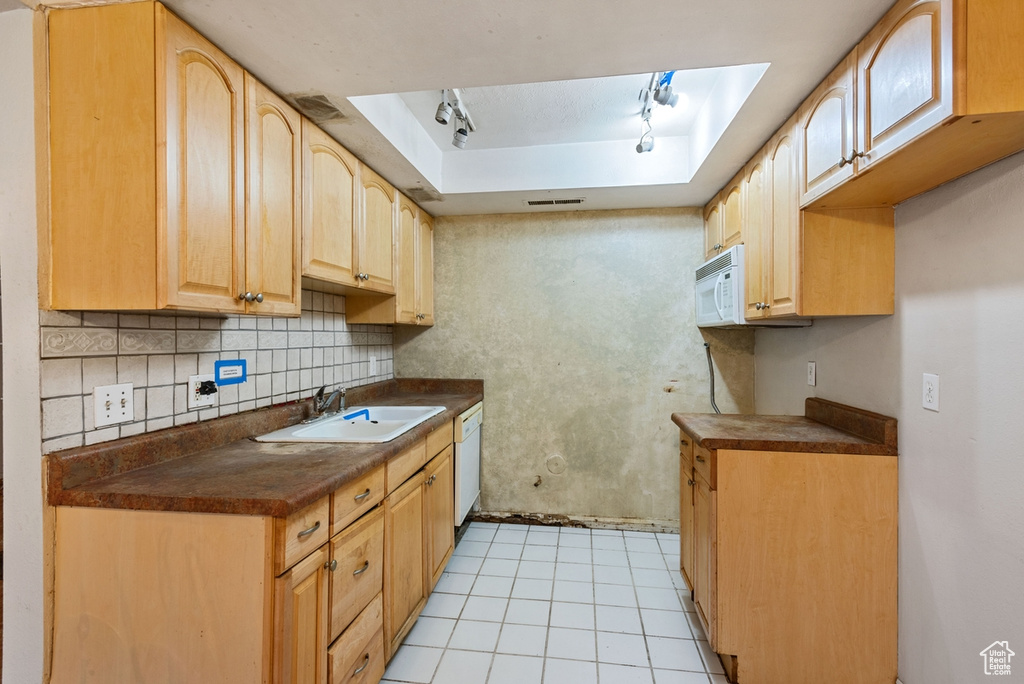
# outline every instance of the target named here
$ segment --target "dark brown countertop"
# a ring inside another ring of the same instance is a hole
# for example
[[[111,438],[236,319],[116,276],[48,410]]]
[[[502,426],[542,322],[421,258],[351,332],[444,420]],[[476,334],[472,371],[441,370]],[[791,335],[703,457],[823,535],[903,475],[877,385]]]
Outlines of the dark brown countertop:
[[[259,443],[248,438],[299,422],[309,411],[309,402],[280,406],[55,454],[48,455],[49,503],[58,505],[257,515],[284,517],[307,506],[384,462],[483,399],[483,381],[394,380],[349,390],[349,405],[444,405],[447,409],[387,444]]]
[[[805,416],[773,416],[726,414],[694,414],[672,413],[672,420],[692,437],[695,443],[707,449],[732,449],[762,451],[789,451],[878,455],[897,455],[896,419],[817,398],[808,398],[805,403]]]

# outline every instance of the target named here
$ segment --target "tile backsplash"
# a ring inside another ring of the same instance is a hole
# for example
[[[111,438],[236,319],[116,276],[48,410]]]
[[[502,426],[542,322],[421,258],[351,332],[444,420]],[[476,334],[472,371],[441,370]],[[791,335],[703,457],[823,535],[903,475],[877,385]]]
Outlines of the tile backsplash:
[[[320,386],[356,386],[393,378],[392,325],[348,325],[345,319],[345,297],[303,290],[301,318],[232,315],[203,317],[181,313],[128,313],[40,311],[42,424],[44,453],[96,443],[308,397]],[[216,406],[188,411],[185,389],[190,375],[213,373],[215,360],[246,359],[248,380],[242,384],[219,386]],[[96,429],[93,418],[93,387],[131,382],[134,390],[134,421]],[[376,375],[370,375],[370,356],[376,357]]]

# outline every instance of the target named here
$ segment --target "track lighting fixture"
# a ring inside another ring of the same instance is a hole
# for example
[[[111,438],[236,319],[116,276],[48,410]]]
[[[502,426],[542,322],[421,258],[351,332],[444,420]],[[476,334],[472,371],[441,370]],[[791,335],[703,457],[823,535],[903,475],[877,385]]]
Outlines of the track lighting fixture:
[[[450,120],[452,113],[452,107],[448,100],[447,89],[442,92],[442,101],[438,106],[435,116],[435,120],[442,125],[447,125]]]
[[[468,140],[468,134],[476,130],[475,126],[458,89],[444,89],[442,93],[442,98],[435,115],[435,119],[439,124],[448,125],[454,114],[455,122],[455,129],[452,141],[453,146],[459,149],[464,149]]]
[[[453,136],[452,145],[459,149],[464,149],[468,140],[468,132],[466,122],[460,118],[457,118],[456,129]]]
[[[639,99],[642,104],[640,115],[642,135],[640,140],[636,147],[637,153],[649,152],[653,149],[654,139],[652,131],[651,118],[655,105],[665,105],[671,107],[675,107],[679,100],[679,94],[674,92],[670,84],[675,71],[652,73],[648,87],[640,92]]]

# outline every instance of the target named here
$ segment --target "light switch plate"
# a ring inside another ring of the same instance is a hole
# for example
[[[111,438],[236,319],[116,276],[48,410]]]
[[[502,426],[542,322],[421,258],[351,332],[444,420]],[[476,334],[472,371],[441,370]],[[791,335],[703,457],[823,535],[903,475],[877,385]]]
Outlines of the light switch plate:
[[[807,384],[810,386],[816,386],[816,363],[812,361],[807,363]]]
[[[133,383],[123,383],[121,384],[94,387],[93,393],[94,401],[94,425],[98,428],[134,420]]]
[[[939,376],[935,374],[923,373],[922,400],[922,407],[929,410],[939,412],[939,391],[940,387]]]

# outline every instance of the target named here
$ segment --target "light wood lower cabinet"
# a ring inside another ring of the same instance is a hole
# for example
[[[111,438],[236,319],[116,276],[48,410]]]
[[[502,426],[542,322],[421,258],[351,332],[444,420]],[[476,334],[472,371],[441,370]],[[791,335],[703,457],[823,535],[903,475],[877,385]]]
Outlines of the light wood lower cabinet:
[[[453,446],[449,445],[446,449],[435,457],[425,470],[425,496],[424,500],[426,532],[425,546],[427,551],[425,555],[428,582],[430,590],[436,585],[454,549],[454,495]]]
[[[429,590],[425,576],[423,480],[415,475],[385,498],[385,569],[384,578],[385,600],[384,631],[387,656],[389,660],[412,626],[425,604]]]
[[[680,570],[686,584],[692,591],[694,587],[694,513],[694,473],[692,459],[692,440],[684,432],[680,439]]]
[[[328,582],[329,552],[327,546],[322,546],[275,580],[274,622],[275,626],[274,669],[274,681],[283,684],[327,684],[326,653],[328,642]]]
[[[797,681],[826,681],[844,684],[892,684],[897,674],[897,459],[892,456],[727,450],[705,451],[695,448],[692,531],[694,543],[693,598],[712,649],[720,654],[733,682],[741,684],[790,684]]]

